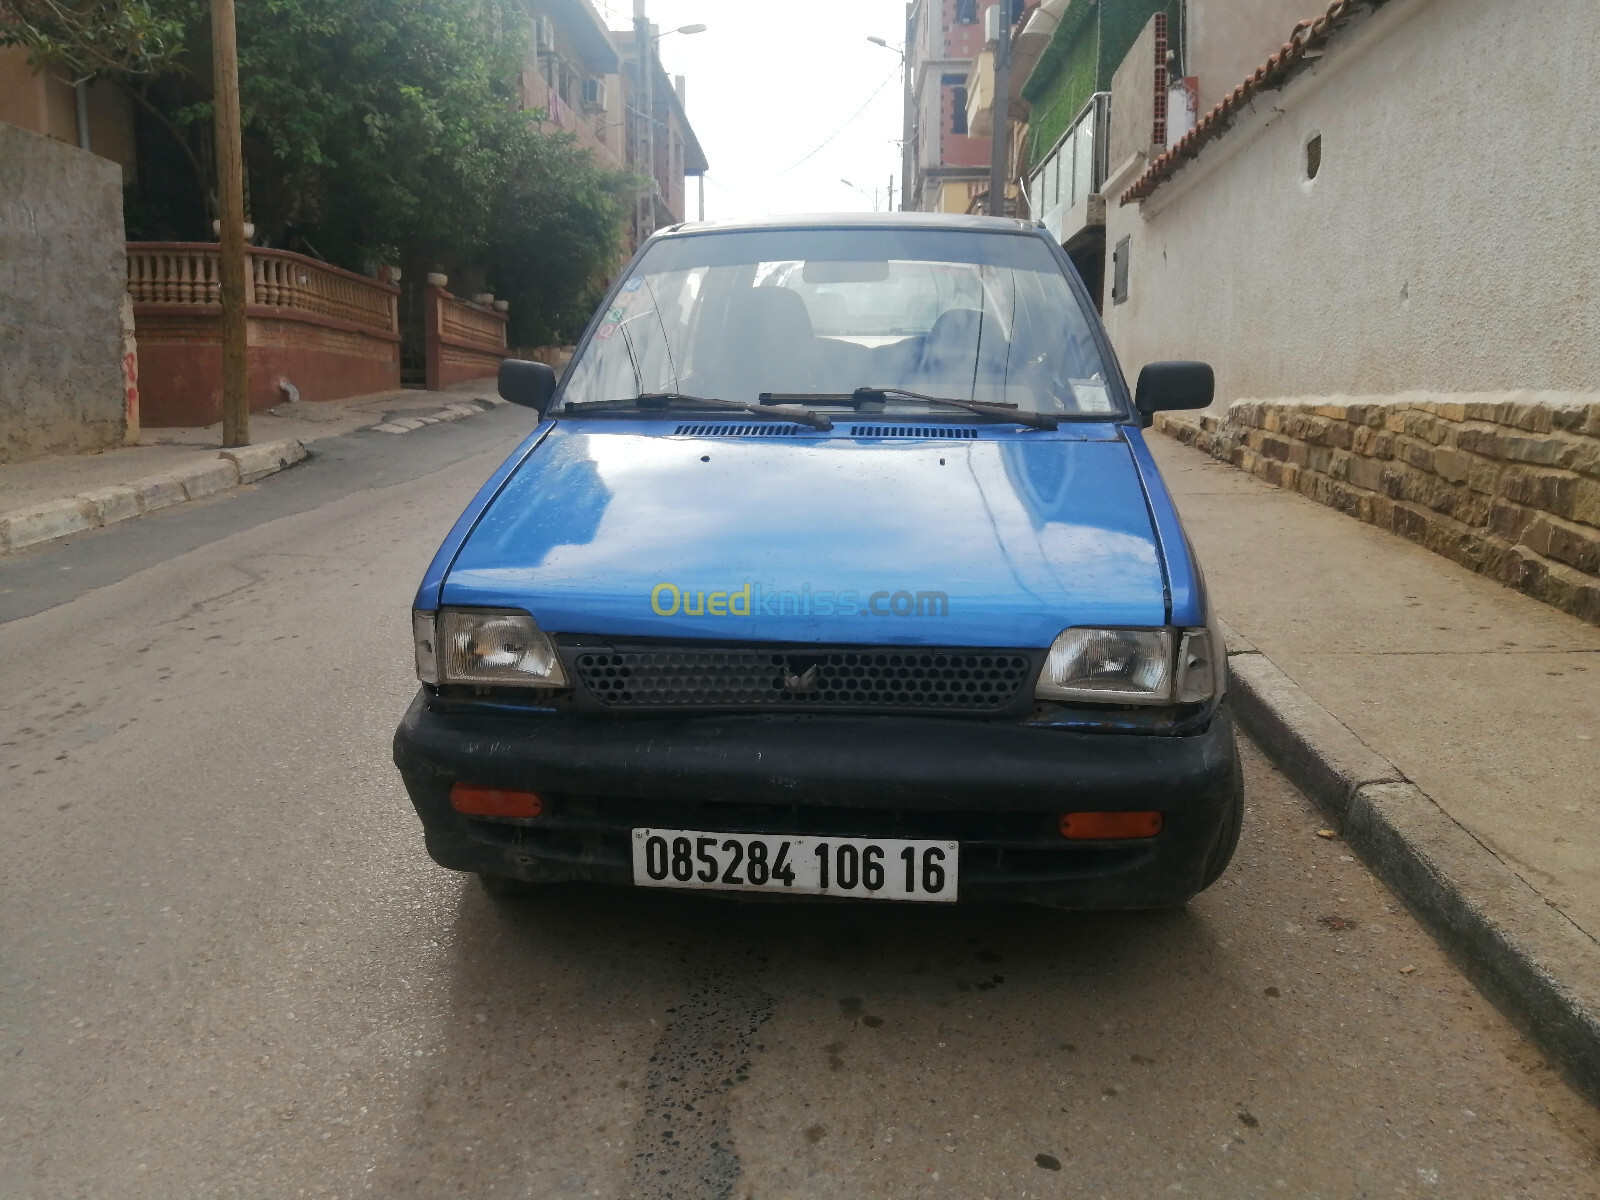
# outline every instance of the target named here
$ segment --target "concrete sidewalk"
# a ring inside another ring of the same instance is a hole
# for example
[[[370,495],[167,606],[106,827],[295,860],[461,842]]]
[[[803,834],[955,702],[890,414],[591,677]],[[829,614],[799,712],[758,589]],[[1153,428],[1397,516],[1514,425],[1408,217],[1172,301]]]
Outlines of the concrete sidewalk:
[[[427,424],[468,417],[504,403],[495,393],[495,380],[484,378],[441,391],[398,390],[320,403],[287,403],[251,415],[251,446],[231,451],[220,451],[220,425],[198,428],[161,428],[146,430],[139,444],[91,454],[59,456],[0,465],[0,555],[253,482],[302,459],[315,441],[367,428],[398,435]]]
[[[1373,865],[1470,965],[1487,991],[1562,1055],[1591,1093],[1600,1085],[1600,822],[1600,630],[1383,531],[1250,476],[1162,435],[1148,438],[1203,564],[1217,609],[1234,632],[1230,650],[1244,721],[1275,757],[1306,760],[1284,764],[1329,812],[1334,825],[1410,820],[1396,815],[1408,802],[1450,846],[1428,846],[1425,834],[1398,848],[1366,834],[1365,858],[1402,858]],[[1556,1037],[1552,1027],[1564,1020],[1572,1027]]]

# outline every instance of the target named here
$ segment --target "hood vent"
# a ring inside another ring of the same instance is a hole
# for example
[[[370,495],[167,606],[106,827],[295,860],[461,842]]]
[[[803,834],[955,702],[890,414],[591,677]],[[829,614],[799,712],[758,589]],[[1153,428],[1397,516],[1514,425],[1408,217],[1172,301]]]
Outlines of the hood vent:
[[[855,425],[850,430],[852,436],[874,438],[918,438],[973,439],[978,435],[977,428],[942,425],[924,426]]]
[[[674,431],[674,435],[708,437],[791,436],[806,432],[803,426],[762,422],[743,424],[680,424]]]

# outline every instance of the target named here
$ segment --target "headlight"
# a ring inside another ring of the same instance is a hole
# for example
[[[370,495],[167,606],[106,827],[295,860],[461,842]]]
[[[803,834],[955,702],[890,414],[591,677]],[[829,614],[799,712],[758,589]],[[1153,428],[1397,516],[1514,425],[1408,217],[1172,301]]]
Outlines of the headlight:
[[[1170,704],[1172,697],[1172,644],[1170,631],[1075,628],[1062,631],[1051,647],[1035,693],[1039,698],[1136,704]]]
[[[566,687],[568,682],[553,643],[537,626],[531,615],[515,611],[442,609],[435,620],[426,621],[430,614],[414,613],[418,673],[423,682],[541,687]]]

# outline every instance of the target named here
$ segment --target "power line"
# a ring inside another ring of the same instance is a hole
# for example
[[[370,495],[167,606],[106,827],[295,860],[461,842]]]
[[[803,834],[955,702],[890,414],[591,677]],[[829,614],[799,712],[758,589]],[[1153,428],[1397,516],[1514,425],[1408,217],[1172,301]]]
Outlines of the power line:
[[[778,173],[780,177],[789,173],[808,161],[825,148],[859,118],[889,83],[901,73],[898,68],[890,73],[859,108],[836,130],[805,156]]]

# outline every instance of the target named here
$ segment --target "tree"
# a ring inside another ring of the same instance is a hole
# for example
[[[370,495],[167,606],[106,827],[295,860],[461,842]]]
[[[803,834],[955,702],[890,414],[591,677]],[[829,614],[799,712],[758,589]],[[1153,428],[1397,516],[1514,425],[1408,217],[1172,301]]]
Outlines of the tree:
[[[496,291],[514,301],[514,336],[522,345],[572,331],[593,286],[618,255],[629,176],[604,170],[566,134],[541,132],[538,113],[522,112],[518,84],[531,23],[516,0],[254,0],[237,10],[241,100],[250,215],[259,233],[278,244],[293,229],[333,263],[360,270],[373,258],[402,262],[417,277],[436,261],[493,261]],[[210,150],[211,105],[209,8],[204,0],[0,0],[1,40],[27,45],[37,62],[122,83],[191,167],[196,204],[181,202],[148,180],[129,203],[129,234],[205,238],[212,213]]]
[[[495,192],[488,257],[494,292],[511,303],[510,343],[515,346],[559,344],[575,340],[600,298],[602,281],[618,264],[622,229],[636,191],[632,175],[600,168],[570,134],[538,134],[525,126],[508,128],[501,160],[505,178]]]
[[[32,66],[51,69],[75,83],[104,75],[125,79],[150,76],[171,69],[183,52],[183,22],[170,13],[157,10],[145,0],[0,0],[0,46],[20,45],[27,48]]]

